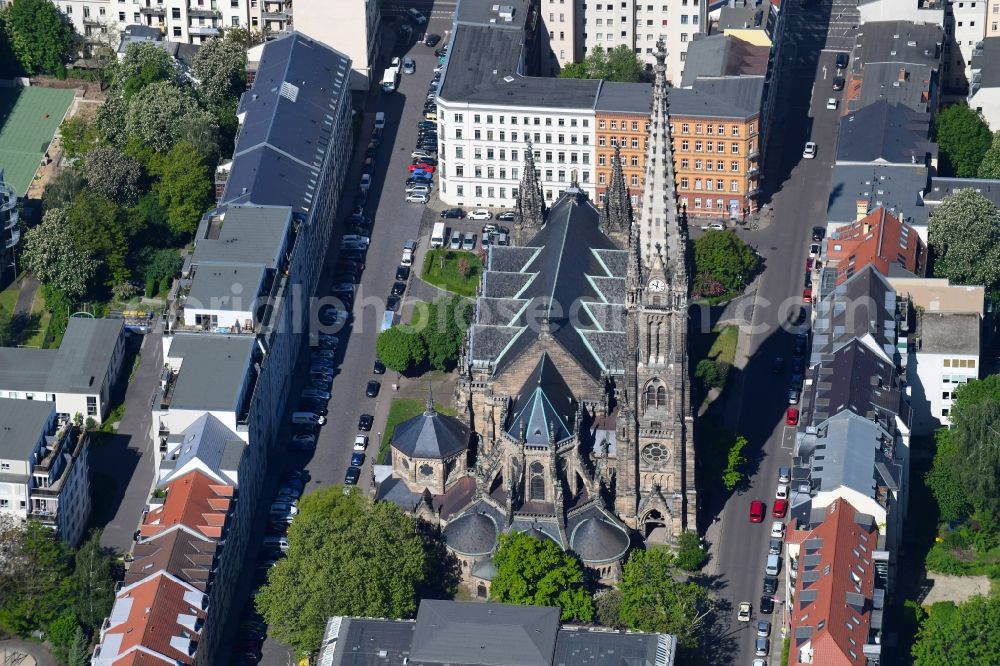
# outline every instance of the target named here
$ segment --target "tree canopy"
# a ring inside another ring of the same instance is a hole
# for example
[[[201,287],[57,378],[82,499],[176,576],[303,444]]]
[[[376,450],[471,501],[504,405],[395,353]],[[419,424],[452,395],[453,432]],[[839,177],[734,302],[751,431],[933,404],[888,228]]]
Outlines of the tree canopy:
[[[932,465],[925,475],[925,482],[936,500],[941,518],[947,521],[962,520],[971,513],[972,507],[963,476],[966,465],[947,428],[939,428],[935,433],[936,448]]]
[[[993,512],[1000,511],[1000,375],[993,374],[982,380],[974,380],[958,387],[950,415],[952,426],[947,434],[954,451],[947,454],[946,460],[958,466],[948,476],[953,479],[958,477],[963,481],[968,500],[975,509]],[[932,491],[942,490],[937,486],[932,486]]]
[[[426,349],[422,336],[407,325],[397,325],[379,333],[376,342],[376,355],[388,369],[401,373],[407,372],[426,358]]]
[[[571,63],[562,68],[559,75],[561,78],[598,79],[620,82],[639,82],[643,79],[644,71],[643,65],[628,46],[621,45],[610,50],[606,50],[601,47],[593,48],[581,63]]]
[[[65,64],[70,59],[75,38],[73,28],[59,10],[55,4],[47,0],[18,0],[8,4],[2,13],[3,23],[15,58],[23,71],[30,75],[41,73],[48,73],[60,75],[65,74]]]
[[[735,295],[742,291],[753,277],[760,265],[760,257],[751,246],[743,242],[732,230],[721,231],[709,230],[694,241],[694,261],[696,269],[694,288],[695,295],[710,296]]]
[[[993,134],[991,146],[986,152],[978,169],[978,178],[995,179],[1000,178],[1000,130]]]
[[[202,44],[193,61],[192,66],[193,73],[199,81],[199,89],[206,99],[213,103],[223,103],[237,99],[245,88],[246,76],[245,72],[247,58],[246,49],[238,39],[228,39],[228,32],[225,38],[214,38]]]
[[[497,572],[492,581],[490,591],[491,600],[502,603],[561,607],[561,619],[591,621],[594,612],[593,599],[585,588],[582,564],[573,554],[565,552],[553,540],[541,539],[522,533],[500,535],[498,549],[494,557]]]
[[[167,81],[162,81],[146,85],[129,100],[125,124],[128,136],[143,142],[158,152],[166,152],[178,141],[182,138],[186,125],[200,121],[207,116],[206,112],[200,109],[189,90]]]
[[[1000,664],[1000,598],[976,597],[959,605],[951,612],[941,612],[936,605],[921,625],[911,652],[915,666],[951,666],[957,664]]]
[[[140,196],[143,174],[141,165],[134,159],[125,155],[117,148],[109,145],[91,150],[85,155],[83,173],[89,188],[95,192],[119,204],[126,205],[134,205]]]
[[[209,169],[203,157],[192,144],[182,141],[174,146],[164,157],[161,163],[161,180],[155,187],[161,205],[166,211],[169,226],[176,236],[183,238],[188,237],[195,232],[202,216],[212,205],[212,188]]]
[[[933,272],[935,277],[946,277],[954,283],[968,285],[984,285],[988,291],[1000,287],[1000,216],[995,206],[981,194],[969,187],[948,195],[934,211],[929,221],[928,238],[933,254]]]
[[[675,562],[671,553],[661,548],[652,548],[645,550],[634,550],[623,568],[621,584],[621,618],[630,629],[638,631],[676,634],[679,645],[687,648],[694,647],[698,642],[702,623],[707,612],[708,599],[706,589],[695,583],[678,581],[675,577]]]
[[[968,178],[976,176],[987,152],[991,146],[992,138],[988,125],[981,116],[967,105],[963,103],[950,105],[937,113],[934,122],[935,134],[939,149],[941,174]]]
[[[448,566],[422,535],[415,520],[390,502],[372,503],[357,491],[345,495],[341,486],[333,486],[305,495],[299,503],[299,513],[289,528],[287,556],[279,561],[269,573],[268,582],[256,596],[256,605],[266,620],[274,637],[295,647],[300,654],[312,653],[318,648],[328,617],[335,615],[398,618],[414,617],[419,599],[429,596],[421,590],[436,577],[434,569]]]
[[[472,313],[472,302],[459,296],[440,298],[429,304],[427,321],[420,333],[427,351],[427,359],[433,369],[446,371],[459,355],[462,343],[470,322]]]
[[[82,248],[76,244],[68,222],[68,215],[65,209],[57,208],[45,212],[41,223],[27,231],[24,236],[22,256],[23,265],[42,282],[59,290],[70,299],[77,299],[86,294],[90,283],[97,271],[98,263]]]

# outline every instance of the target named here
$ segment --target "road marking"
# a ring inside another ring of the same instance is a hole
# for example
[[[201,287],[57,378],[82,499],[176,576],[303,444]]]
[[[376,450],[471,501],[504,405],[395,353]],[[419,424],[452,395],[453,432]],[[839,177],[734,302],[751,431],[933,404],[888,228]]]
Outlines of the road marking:
[[[786,425],[783,430],[781,441],[781,449],[794,451],[796,428],[791,426]]]

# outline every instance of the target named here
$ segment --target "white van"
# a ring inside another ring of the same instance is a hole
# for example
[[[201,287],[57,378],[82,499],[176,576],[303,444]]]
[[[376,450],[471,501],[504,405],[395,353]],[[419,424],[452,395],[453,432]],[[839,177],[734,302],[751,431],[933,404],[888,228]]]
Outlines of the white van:
[[[779,572],[780,568],[780,556],[776,554],[769,554],[767,557],[765,572],[768,575],[776,576]]]
[[[431,248],[438,248],[444,246],[445,242],[445,234],[446,230],[444,222],[438,222],[434,224],[431,236]]]
[[[313,412],[293,412],[291,419],[293,424],[298,425],[309,425],[313,424],[324,425],[326,422],[326,418]]]

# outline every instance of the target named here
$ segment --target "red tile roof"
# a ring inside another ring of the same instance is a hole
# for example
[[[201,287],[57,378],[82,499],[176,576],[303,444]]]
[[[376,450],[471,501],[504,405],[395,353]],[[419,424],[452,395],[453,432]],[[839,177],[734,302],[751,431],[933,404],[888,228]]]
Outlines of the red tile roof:
[[[846,500],[840,499],[829,505],[824,521],[801,539],[794,602],[791,608],[791,645],[789,665],[808,663],[826,666],[863,666],[866,662],[862,647],[868,642],[874,583],[874,565],[871,554],[876,548],[878,535],[872,518],[860,513]],[[799,661],[799,657],[810,652],[811,660]],[[818,561],[807,563],[806,556],[818,556]]]
[[[150,537],[179,525],[184,525],[211,538],[221,538],[234,490],[232,486],[221,484],[199,471],[195,470],[168,483],[160,489],[167,493],[162,505],[157,506],[149,511],[140,529],[141,537]]]
[[[857,222],[837,228],[827,241],[826,260],[828,266],[837,268],[837,284],[840,284],[870,264],[883,275],[888,276],[894,263],[917,276],[924,276],[926,264],[926,246],[909,224],[882,207],[878,207]],[[867,202],[859,201],[858,206],[867,207]]]
[[[205,614],[203,607],[204,594],[163,571],[122,589],[117,596],[108,625],[101,633],[101,643],[97,663],[116,666],[170,663],[192,664]]]

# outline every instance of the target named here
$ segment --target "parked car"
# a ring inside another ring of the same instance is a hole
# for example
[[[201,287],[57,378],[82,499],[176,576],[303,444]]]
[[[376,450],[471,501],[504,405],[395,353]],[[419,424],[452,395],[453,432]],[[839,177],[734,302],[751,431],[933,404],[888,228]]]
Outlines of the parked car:
[[[789,388],[787,394],[788,404],[793,405],[797,404],[799,399],[799,390],[794,386]]]
[[[842,70],[846,68],[849,62],[849,57],[848,53],[844,52],[839,52],[836,56],[836,62],[835,62],[837,70]]]
[[[771,537],[776,538],[784,538],[785,527],[784,523],[779,520],[777,521],[773,521],[770,532]]]
[[[432,151],[420,150],[414,150],[411,154],[411,158],[416,159],[436,159],[434,154],[432,154]]]
[[[314,389],[306,388],[300,394],[302,398],[328,400],[331,398],[331,394],[325,391],[321,391]]]
[[[810,141],[806,142],[803,153],[803,157],[807,159],[812,159],[816,157],[817,147],[817,143]]]
[[[436,167],[432,165],[424,163],[418,163],[409,165],[409,169],[411,173],[419,171],[423,171],[430,174],[435,171]]]
[[[483,226],[482,231],[483,234],[504,234],[509,233],[509,229],[500,225],[494,223],[490,223]]]
[[[761,523],[763,520],[765,509],[764,503],[760,500],[753,500],[750,505],[749,518],[751,523]]]
[[[786,514],[787,510],[788,503],[787,499],[777,499],[774,503],[772,509],[772,517],[780,518],[784,518]]]
[[[773,576],[765,576],[763,582],[763,586],[762,593],[766,595],[773,595],[777,592],[778,581],[777,577]]]
[[[378,359],[376,359],[373,366],[373,374],[380,375],[386,373],[386,368],[384,364]]]
[[[460,208],[451,208],[443,210],[439,213],[441,218],[457,219],[461,219],[465,217],[464,211]]]
[[[768,638],[757,638],[755,644],[755,655],[763,657],[768,656],[770,643]]]
[[[395,277],[396,281],[405,281],[408,279],[410,272],[410,268],[405,266],[397,266]]]
[[[496,219],[499,221],[507,221],[511,222],[516,220],[516,213],[512,211],[505,211],[497,214]]]
[[[769,596],[762,596],[760,602],[759,608],[759,612],[765,614],[771,614],[774,609],[774,603],[773,599]]]
[[[748,622],[751,620],[752,612],[752,605],[748,602],[741,602],[738,607],[738,613],[737,617],[738,621],[743,622]]]
[[[424,43],[426,46],[433,47],[437,45],[441,40],[441,36],[437,34],[431,33],[425,36]]]
[[[377,397],[380,391],[380,382],[372,380],[367,383],[366,390],[366,397],[373,398]]]
[[[419,11],[413,8],[409,8],[406,13],[407,17],[412,21],[418,26],[423,26],[427,24],[427,18],[422,15]]]
[[[463,240],[462,244],[463,250],[472,251],[475,247],[477,235],[473,232],[465,232],[463,236]]]
[[[394,282],[391,289],[391,294],[395,296],[400,296],[405,292],[406,286],[406,282]]]
[[[810,245],[809,256],[810,258],[814,258],[818,257],[821,251],[821,245],[818,243],[813,243]]]
[[[461,250],[462,236],[461,232],[456,230],[452,232],[449,245],[449,249],[454,250]]]
[[[790,483],[790,467],[786,466],[780,466],[778,473],[778,481],[781,483]]]
[[[351,486],[356,485],[360,477],[361,472],[360,467],[352,466],[348,468],[345,474],[345,485]]]
[[[371,184],[371,173],[363,173],[360,180],[359,185],[360,190],[368,190]]]
[[[350,466],[359,467],[363,465],[365,458],[365,454],[361,452],[353,452],[351,458]]]
[[[799,412],[797,408],[793,407],[789,407],[786,411],[786,425],[790,426],[794,426],[798,424]]]
[[[838,102],[836,98],[828,98],[826,105],[826,110],[837,110]]]
[[[811,287],[808,286],[803,289],[803,303],[810,304],[812,303],[812,292]]]
[[[833,91],[842,91],[845,86],[845,81],[844,77],[838,76],[833,79],[832,86]]]
[[[776,488],[775,494],[775,498],[779,500],[787,499],[788,495],[788,484],[779,484]]]
[[[416,67],[415,61],[410,57],[405,57],[402,62],[402,69],[403,73],[410,75],[415,73]]]
[[[270,515],[275,516],[295,516],[298,512],[297,506],[291,503],[285,502],[277,502],[272,504],[269,511]]]
[[[358,429],[362,431],[370,431],[373,425],[374,416],[370,414],[362,414],[359,418]]]
[[[405,198],[405,203],[423,204],[427,204],[429,201],[429,192],[419,192],[415,191],[408,194]]]
[[[362,452],[366,450],[368,443],[368,436],[363,434],[358,434],[354,440],[353,449],[355,451]]]
[[[771,622],[764,620],[757,622],[757,637],[767,638],[769,636],[771,629]]]
[[[417,169],[413,169],[409,172],[415,177],[421,175],[429,177],[432,177],[433,170]]]
[[[492,214],[487,210],[481,209],[477,209],[472,211],[468,214],[468,218],[472,220],[488,220],[492,219]]]

